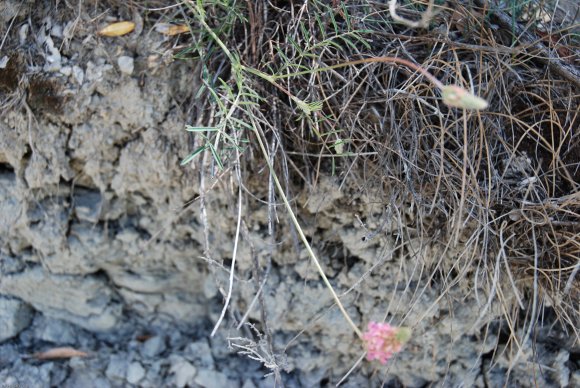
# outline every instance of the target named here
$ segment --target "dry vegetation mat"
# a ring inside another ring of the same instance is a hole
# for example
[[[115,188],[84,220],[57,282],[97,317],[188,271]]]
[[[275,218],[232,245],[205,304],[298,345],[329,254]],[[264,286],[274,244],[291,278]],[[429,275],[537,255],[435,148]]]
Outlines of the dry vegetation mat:
[[[178,290],[170,303],[155,302],[155,308],[136,309],[141,317],[161,312],[183,323],[206,314],[205,337],[226,336],[231,351],[250,358],[276,385],[383,384],[387,386],[464,385],[563,385],[580,383],[580,7],[573,1],[524,1],[216,0],[210,1],[57,2],[71,18],[58,39],[45,36],[45,67],[27,66],[36,61],[25,34],[21,9],[6,7],[0,54],[0,84],[3,121],[0,155],[3,173],[14,174],[23,191],[50,187],[55,197],[59,181],[73,182],[102,197],[108,210],[93,216],[68,214],[68,229],[76,217],[102,226],[113,222],[120,235],[126,227],[135,232],[118,239],[125,252],[101,263],[82,258],[74,272],[49,260],[36,265],[68,274],[106,276],[120,305],[153,305],[144,295]],[[86,89],[75,65],[65,72],[49,68],[69,42],[80,42],[75,33],[91,44],[110,45],[82,76],[96,82],[109,60],[132,82],[125,93],[141,93],[144,105],[132,114],[95,113],[114,129],[113,151],[82,152],[83,137],[76,132],[83,115],[67,117],[74,97],[62,93],[62,82],[47,74],[57,71],[75,80],[92,104],[120,107],[124,102],[106,105],[116,89],[97,85]],[[67,160],[70,170],[56,172],[56,181],[43,181],[21,161],[52,152],[31,140],[30,127],[39,122],[71,125],[61,145],[68,151],[44,159]],[[22,232],[27,243],[3,243],[4,255],[23,257],[37,251],[34,232]],[[0,293],[21,299],[43,312],[43,304],[33,303],[8,269]],[[166,256],[196,256],[194,264],[186,259],[169,271]],[[90,330],[104,329],[76,316],[63,318]],[[19,137],[8,130],[19,119],[28,132]],[[21,139],[23,152],[8,151],[13,138]],[[152,96],[165,88],[155,77],[168,81],[167,98]],[[146,286],[138,284],[137,275],[154,279]],[[178,82],[169,70],[182,65]],[[184,279],[198,285],[185,293]],[[386,341],[377,347],[372,332]],[[129,47],[136,59],[121,54]],[[149,129],[165,127],[163,136]],[[193,308],[197,313],[175,312]]]
[[[362,192],[385,207],[385,223],[391,217],[398,221],[396,245],[415,244],[408,254],[420,262],[426,280],[439,283],[442,299],[450,289],[461,288],[465,294],[475,293],[481,308],[478,322],[485,321],[491,305],[498,305],[509,337],[505,344],[517,354],[547,317],[568,333],[569,346],[577,345],[580,294],[576,277],[579,266],[579,127],[578,27],[571,12],[541,4],[513,5],[478,2],[426,5],[414,1],[393,13],[393,2],[339,1],[329,3],[316,1],[299,4],[288,2],[245,4],[237,13],[218,5],[205,8],[201,16],[219,35],[205,35],[209,46],[216,44],[215,53],[202,55],[208,76],[206,86],[219,101],[214,102],[219,130],[207,143],[218,165],[225,159],[239,161],[239,153],[216,151],[222,129],[235,141],[238,132],[250,123],[270,146],[268,157],[291,193],[293,185],[306,183],[315,187],[321,176],[336,175],[344,182],[353,177]],[[486,98],[490,108],[477,113],[445,107],[436,88],[417,71],[391,63],[364,62],[337,67],[356,59],[399,57],[429,70],[445,84],[457,84]],[[238,62],[282,80],[275,88],[259,77],[236,75]],[[220,40],[235,51],[235,59],[219,48]],[[420,293],[421,286],[408,284],[406,292]],[[214,83],[210,76],[232,81],[231,85]],[[413,222],[407,222],[402,214],[412,208]],[[261,165],[252,152],[249,166]]]

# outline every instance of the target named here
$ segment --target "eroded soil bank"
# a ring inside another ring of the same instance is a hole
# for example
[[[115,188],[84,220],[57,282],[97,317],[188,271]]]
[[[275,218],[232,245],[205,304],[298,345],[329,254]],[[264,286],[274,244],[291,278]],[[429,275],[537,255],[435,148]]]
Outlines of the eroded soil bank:
[[[282,206],[269,207],[269,173],[258,157],[242,203],[243,223],[240,234],[231,307],[215,338],[209,336],[223,306],[236,237],[238,212],[235,170],[208,169],[203,155],[190,166],[179,165],[195,146],[193,135],[183,130],[186,124],[195,124],[203,104],[196,99],[200,69],[194,60],[172,60],[179,40],[154,31],[155,17],[138,7],[116,7],[105,2],[80,2],[76,8],[64,3],[7,1],[0,5],[0,23],[10,26],[1,54],[0,85],[3,105],[0,124],[0,385],[25,387],[206,386],[273,386],[273,377],[263,376],[278,368],[286,386],[324,386],[336,384],[365,352],[332,302],[289,222]],[[362,361],[344,382],[344,386],[500,386],[509,380],[511,385],[579,386],[578,353],[566,346],[562,331],[540,324],[526,343],[512,344],[507,337],[501,302],[487,303],[486,294],[452,284],[430,270],[438,264],[452,269],[459,249],[409,235],[401,238],[401,223],[413,227],[416,215],[403,198],[398,209],[385,208],[354,175],[328,176],[291,193],[298,216],[354,321],[362,328],[368,321],[385,319],[414,328],[411,342],[388,366]],[[97,29],[114,20],[135,20],[138,29],[129,35],[113,39],[96,35]],[[64,345],[85,352],[90,356],[59,360],[39,360],[29,355]],[[514,366],[506,349],[515,346],[522,348]],[[262,285],[263,309],[254,298]],[[272,218],[277,229],[274,238],[268,233]],[[248,325],[236,328],[246,313]],[[262,318],[267,317],[267,334]]]

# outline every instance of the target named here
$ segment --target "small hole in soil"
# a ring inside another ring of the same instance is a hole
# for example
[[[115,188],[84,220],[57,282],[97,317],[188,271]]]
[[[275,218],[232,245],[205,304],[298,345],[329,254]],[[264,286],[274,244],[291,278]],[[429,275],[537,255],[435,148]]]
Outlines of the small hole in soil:
[[[36,76],[31,79],[28,91],[28,99],[27,101],[33,111],[38,113],[43,112],[57,114],[62,113],[64,98],[60,94],[61,85],[57,81],[44,78],[40,76]]]
[[[12,174],[14,173],[14,169],[13,166],[7,163],[0,163],[0,174]]]
[[[20,74],[18,70],[18,61],[15,59],[11,59],[7,64],[6,68],[0,70],[0,91],[10,93],[16,90],[19,82]]]

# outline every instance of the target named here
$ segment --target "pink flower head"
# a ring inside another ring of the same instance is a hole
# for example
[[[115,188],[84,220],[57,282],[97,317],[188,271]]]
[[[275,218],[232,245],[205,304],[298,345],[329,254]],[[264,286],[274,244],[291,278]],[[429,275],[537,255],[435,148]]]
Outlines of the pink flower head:
[[[363,338],[367,351],[367,359],[370,361],[377,359],[382,364],[386,364],[389,359],[396,353],[400,351],[404,343],[408,341],[411,335],[410,329],[403,327],[396,328],[386,323],[369,322],[367,331],[363,334]]]

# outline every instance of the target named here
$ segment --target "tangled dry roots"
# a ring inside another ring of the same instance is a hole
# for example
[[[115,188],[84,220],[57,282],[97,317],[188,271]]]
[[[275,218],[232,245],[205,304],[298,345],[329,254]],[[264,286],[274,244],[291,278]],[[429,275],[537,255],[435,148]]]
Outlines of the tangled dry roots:
[[[512,44],[517,38],[508,27],[497,28],[505,10],[488,10],[453,2],[453,8],[441,8],[428,30],[415,30],[392,23],[386,3],[352,0],[340,2],[246,2],[240,12],[247,17],[247,23],[236,24],[227,47],[238,47],[241,62],[270,74],[284,74],[372,56],[397,56],[419,63],[446,84],[462,85],[491,102],[488,111],[472,114],[443,106],[437,91],[423,78],[405,68],[381,64],[368,64],[284,79],[283,87],[304,101],[324,101],[322,110],[306,118],[285,94],[258,79],[251,86],[264,100],[246,111],[275,145],[272,157],[287,182],[315,181],[319,175],[333,171],[355,176],[372,198],[386,198],[385,206],[395,210],[404,205],[415,208],[417,216],[412,229],[404,229],[400,235],[457,250],[457,261],[451,268],[436,260],[432,265],[433,276],[438,273],[448,287],[459,286],[470,290],[485,289],[489,299],[499,300],[512,334],[518,327],[533,328],[539,319],[556,319],[578,344],[580,289],[578,278],[580,243],[580,178],[579,87],[548,67],[534,45]],[[553,16],[550,33],[535,31],[538,41],[563,64],[579,64],[567,18],[556,11]],[[208,59],[207,66],[225,75],[222,57],[218,54]],[[208,20],[218,28],[221,9],[208,10]],[[417,11],[401,5],[397,12],[406,17],[417,17]]]

